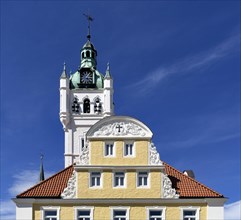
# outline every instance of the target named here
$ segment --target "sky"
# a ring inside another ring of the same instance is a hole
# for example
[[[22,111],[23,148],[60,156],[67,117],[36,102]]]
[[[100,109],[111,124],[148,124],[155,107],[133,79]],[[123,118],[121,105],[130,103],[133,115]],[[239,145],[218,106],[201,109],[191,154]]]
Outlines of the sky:
[[[154,133],[153,140],[160,154],[161,159],[180,170],[190,169],[194,171],[197,180],[228,198],[225,207],[225,219],[240,219],[240,211],[240,74],[240,1],[87,1],[53,1],[1,1],[1,151],[1,204],[0,211],[1,219],[14,219],[14,204],[9,200],[38,181],[40,161],[40,154],[44,154],[44,162],[45,176],[49,176],[64,168],[64,133],[59,118],[59,79],[65,61],[68,73],[76,71],[80,63],[80,50],[86,41],[87,29],[87,21],[82,13],[90,13],[94,19],[91,28],[91,40],[98,52],[97,68],[100,72],[105,73],[107,63],[110,62],[111,73],[114,79],[114,98],[116,115],[125,115],[135,117],[147,125]]]

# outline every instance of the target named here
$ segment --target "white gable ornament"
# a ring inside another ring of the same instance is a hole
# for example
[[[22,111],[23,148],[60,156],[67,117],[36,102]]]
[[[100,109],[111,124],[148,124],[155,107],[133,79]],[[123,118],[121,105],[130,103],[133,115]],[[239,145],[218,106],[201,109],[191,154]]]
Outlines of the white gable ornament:
[[[129,122],[130,123],[122,122],[114,122],[116,123],[109,124],[102,127],[97,131],[96,132],[95,131],[93,136],[97,137],[100,136],[139,136],[144,137],[146,134],[145,130],[143,129],[139,126],[133,123]]]
[[[75,171],[73,171],[73,173],[69,180],[68,181],[67,186],[62,193],[61,196],[64,199],[69,199],[76,198],[76,176],[77,176]]]
[[[165,174],[164,176],[163,174],[163,197],[166,198],[179,198],[179,195],[177,194],[175,189],[173,188],[172,187],[172,183],[169,177]]]
[[[153,144],[155,143],[151,143],[150,145],[149,143],[149,164],[152,165],[163,165],[162,161],[160,160],[160,156],[156,149],[155,145]]]

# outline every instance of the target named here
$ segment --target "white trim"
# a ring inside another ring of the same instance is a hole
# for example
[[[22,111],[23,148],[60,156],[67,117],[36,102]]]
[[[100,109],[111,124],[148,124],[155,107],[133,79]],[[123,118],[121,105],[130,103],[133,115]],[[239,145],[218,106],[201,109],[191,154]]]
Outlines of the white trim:
[[[150,188],[151,184],[150,182],[151,180],[151,175],[149,170],[138,170],[136,173],[136,187],[139,189],[143,189]],[[142,172],[147,172],[147,185],[145,186],[146,185],[139,186],[139,173]]]
[[[110,219],[113,219],[113,215],[115,210],[125,210],[126,212],[126,220],[129,220],[130,218],[130,207],[128,206],[114,206],[110,207],[111,212],[110,210]]]
[[[103,175],[103,171],[101,170],[91,170],[93,171],[89,171],[89,188],[92,189],[98,189],[103,188],[103,178],[104,180]],[[96,173],[94,172],[98,173],[96,172],[100,173],[100,186],[91,186],[92,182],[92,173]]]
[[[57,211],[57,220],[61,219],[60,218],[60,206],[42,206],[40,207],[41,215],[41,220],[45,220],[44,215],[45,211]]]
[[[195,217],[196,219],[194,220],[199,220],[200,216],[200,207],[192,206],[188,206],[186,207],[180,207],[181,212],[180,213],[180,219],[183,220],[184,216],[183,215],[184,211],[196,211]]]
[[[93,210],[94,212],[94,206],[74,206],[74,219],[77,220],[78,220],[77,216],[78,218],[77,214],[79,210],[90,210],[90,220],[91,220],[95,219],[93,218],[94,214]]]
[[[162,215],[161,216],[162,220],[165,220],[166,216],[166,207],[160,206],[147,206],[145,207],[146,209],[146,219],[149,220],[150,216],[149,215],[149,211],[152,210],[161,210],[162,211]]]
[[[77,171],[80,170],[93,169],[97,169],[108,170],[112,169],[127,170],[134,170],[132,169],[139,170],[147,170],[145,169],[152,170],[157,170],[164,171],[165,167],[166,166],[161,165],[155,166],[124,166],[106,165],[97,166],[93,165],[74,165],[74,169]]]
[[[48,205],[49,204],[74,204],[78,203],[91,204],[118,204],[120,203],[120,199],[108,199],[110,198],[102,199],[82,199],[78,198],[66,199],[57,199],[59,198],[53,199],[51,198],[47,199],[35,198],[37,199],[27,198],[15,198],[11,200],[13,200],[17,206],[31,204],[35,204],[39,203]],[[162,199],[164,198],[141,199],[135,198],[137,199],[127,199],[129,198],[122,200],[121,203],[126,204],[134,203],[135,204],[175,204],[179,205],[188,204],[202,204],[206,205],[209,199],[207,198],[201,198],[183,199],[185,198],[179,199],[168,198]],[[227,199],[225,198],[212,198],[212,200],[214,200],[219,201],[224,203]]]
[[[123,146],[123,157],[126,158],[132,158],[136,157],[136,146],[135,141],[131,140],[127,140],[129,141],[124,141]],[[130,145],[132,144],[132,155],[126,155],[126,146],[127,144]]]
[[[122,170],[115,170],[114,172],[113,170],[112,179],[112,185],[114,189],[126,188],[127,186],[127,176],[126,171]],[[122,186],[115,186],[115,174],[119,172],[123,172],[124,174],[124,185]]]

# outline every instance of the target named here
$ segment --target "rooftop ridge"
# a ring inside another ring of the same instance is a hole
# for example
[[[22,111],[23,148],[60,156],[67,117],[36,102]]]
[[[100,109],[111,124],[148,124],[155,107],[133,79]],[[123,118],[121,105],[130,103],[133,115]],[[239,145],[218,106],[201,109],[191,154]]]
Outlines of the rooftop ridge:
[[[214,192],[217,196],[224,197],[223,195],[214,190],[198,181],[198,180],[192,178],[186,175],[180,171],[173,167],[167,163],[163,161],[164,166],[168,166],[169,168],[175,170],[173,171],[178,172],[185,180],[185,178],[188,179],[188,180],[193,182],[208,190],[212,191],[213,194]],[[167,175],[169,175],[168,172]]]
[[[73,168],[73,164],[69,166],[62,170],[61,170],[55,174],[40,182],[29,188],[23,192],[17,195],[16,197],[18,198],[24,196],[24,194],[25,194],[30,191],[42,185],[55,177],[60,174],[67,171],[69,169]]]

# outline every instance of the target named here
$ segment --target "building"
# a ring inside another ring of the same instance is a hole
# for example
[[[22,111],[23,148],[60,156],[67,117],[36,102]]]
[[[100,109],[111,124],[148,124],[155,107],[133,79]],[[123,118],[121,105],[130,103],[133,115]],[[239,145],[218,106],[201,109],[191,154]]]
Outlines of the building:
[[[109,65],[104,76],[97,69],[97,51],[91,42],[89,33],[86,42],[80,52],[81,60],[79,69],[69,77],[66,72],[65,64],[60,80],[60,120],[64,128],[65,140],[65,169],[16,196],[14,200],[16,204],[16,219],[51,220],[68,220],[72,219],[79,220],[105,220],[109,219],[118,220],[174,220],[178,219],[185,220],[218,220],[223,219],[223,205],[226,200],[223,195],[216,192],[194,179],[194,173],[189,170],[181,172],[161,160],[155,146],[152,142],[152,131],[140,121],[129,116],[114,116],[113,93],[113,82]]]

